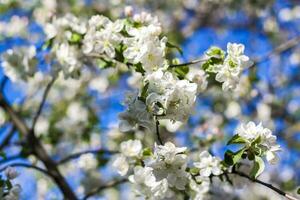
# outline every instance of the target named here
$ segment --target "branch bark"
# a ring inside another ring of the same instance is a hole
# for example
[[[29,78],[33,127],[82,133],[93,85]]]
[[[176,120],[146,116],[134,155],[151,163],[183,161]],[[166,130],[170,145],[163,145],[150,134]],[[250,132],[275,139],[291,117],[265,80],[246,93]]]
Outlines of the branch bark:
[[[33,122],[31,128],[32,132],[34,129],[36,124],[41,113],[47,98],[48,94],[49,94],[50,90],[56,79],[56,77],[53,77],[46,87],[44,92],[43,95],[41,102],[37,111],[34,117]]]
[[[247,179],[251,181],[262,185],[269,188],[270,189],[276,192],[282,196],[283,196],[290,200],[300,200],[290,195],[278,188],[277,188],[271,184],[263,182],[263,181],[257,179],[253,179],[249,176],[246,174],[242,172],[236,171],[234,171],[231,173],[242,177]]]
[[[66,199],[71,200],[77,200],[77,198],[75,194],[65,179],[60,172],[56,164],[48,154],[39,140],[36,136],[35,137],[34,130],[28,128],[28,127],[19,116],[7,102],[1,90],[0,97],[0,105],[7,113],[9,115],[12,122],[16,128],[20,133],[23,137],[27,138],[28,146],[30,146],[33,153],[36,157],[42,161],[52,178],[58,186],[61,191]],[[42,102],[40,107],[43,107],[44,102]],[[45,100],[41,100],[43,101],[47,100],[45,96]]]

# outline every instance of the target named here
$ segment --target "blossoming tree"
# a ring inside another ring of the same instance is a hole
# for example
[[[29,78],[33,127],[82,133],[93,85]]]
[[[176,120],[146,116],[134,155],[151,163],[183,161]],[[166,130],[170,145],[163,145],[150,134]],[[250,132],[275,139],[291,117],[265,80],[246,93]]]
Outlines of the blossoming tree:
[[[189,119],[197,110],[195,105],[198,99],[212,88],[217,88],[221,95],[235,95],[238,91],[243,92],[242,81],[251,77],[251,71],[259,60],[253,60],[245,54],[245,44],[228,43],[226,50],[213,45],[198,59],[187,62],[180,61],[181,50],[167,35],[158,17],[146,12],[135,12],[132,7],[124,7],[123,17],[113,19],[98,14],[82,17],[70,13],[57,16],[50,12],[42,18],[38,18],[45,34],[44,39],[36,44],[26,44],[8,49],[1,56],[1,65],[4,75],[0,88],[1,123],[8,129],[8,133],[0,147],[14,150],[12,146],[19,146],[18,151],[15,157],[5,151],[1,152],[3,166],[1,170],[4,174],[0,179],[0,196],[6,200],[20,199],[24,186],[17,183],[16,178],[19,174],[14,167],[23,167],[35,170],[43,175],[36,177],[41,191],[37,199],[46,199],[45,194],[49,190],[49,181],[59,189],[62,199],[91,199],[106,189],[115,188],[122,184],[128,185],[131,192],[126,199],[193,199],[197,200],[218,198],[221,194],[230,199],[236,199],[243,195],[234,192],[242,180],[261,185],[274,192],[280,197],[292,200],[296,200],[298,196],[286,192],[279,187],[259,179],[267,165],[276,165],[280,157],[277,153],[282,150],[271,130],[259,122],[255,123],[251,119],[239,124],[231,137],[223,145],[226,149],[224,155],[215,155],[211,148],[216,141],[220,141],[219,135],[213,133],[218,127],[217,119],[212,118],[208,128],[211,135],[203,141],[191,137],[188,145],[180,145],[174,134],[179,128],[186,125]],[[109,118],[109,113],[101,113],[99,93],[104,96],[107,88],[111,85],[122,84],[122,77],[126,77],[129,88],[125,89],[129,93],[120,92],[121,96],[125,95],[124,105],[126,110],[119,114],[118,128],[110,127],[107,135],[100,134],[99,121]],[[8,82],[24,89],[20,102],[10,103]],[[75,188],[72,183],[75,178],[66,178],[74,173],[84,176],[79,187]],[[104,168],[111,173],[109,179],[100,177],[99,168]],[[35,16],[40,16],[45,6],[35,10]],[[15,133],[19,133],[17,139],[10,143]],[[27,162],[9,162],[20,158]],[[99,118],[99,111],[103,117]]]

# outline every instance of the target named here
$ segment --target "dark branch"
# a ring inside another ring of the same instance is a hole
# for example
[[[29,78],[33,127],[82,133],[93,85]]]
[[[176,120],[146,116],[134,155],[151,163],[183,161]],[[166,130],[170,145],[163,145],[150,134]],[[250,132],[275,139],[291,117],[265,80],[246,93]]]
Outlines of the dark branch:
[[[108,183],[104,185],[102,185],[88,193],[83,197],[83,200],[87,200],[90,197],[95,195],[99,193],[105,189],[117,186],[117,185],[122,184],[128,181],[126,180],[128,179],[122,179],[120,180],[115,180]]]
[[[244,173],[243,172],[233,171],[232,174],[236,174],[237,175],[245,178],[253,182],[258,183],[265,186],[274,191],[290,200],[300,200],[286,193],[278,188],[274,187],[272,184],[266,183],[260,180],[256,179],[252,179],[251,177]]]
[[[8,167],[22,167],[36,170],[43,173],[44,174],[50,177],[51,179],[52,175],[46,170],[41,168],[30,164],[22,163],[13,163],[11,164],[10,164],[7,166],[0,169],[0,173],[1,172],[5,171]]]
[[[89,150],[76,153],[70,155],[58,161],[57,164],[63,164],[71,160],[78,158],[83,155],[86,154],[103,154],[101,153],[108,154],[112,154],[119,153],[115,151],[111,151],[102,149],[98,149],[96,150]]]
[[[253,59],[254,61],[254,63],[249,67],[252,67],[269,59],[274,55],[279,54],[288,50],[296,46],[300,43],[300,36],[298,36],[281,44],[266,54],[259,57]],[[207,59],[195,59],[197,60],[190,61],[185,63],[169,65],[170,68],[185,66],[207,61]]]
[[[174,64],[168,66],[171,68],[180,67],[189,65],[196,64],[198,63],[207,61],[207,59],[197,59],[189,62],[178,64]]]
[[[163,144],[162,140],[160,136],[159,125],[160,125],[158,119],[156,119],[156,133],[158,141],[160,144],[160,145],[164,145]]]
[[[22,158],[19,154],[17,155],[15,155],[7,157],[4,159],[0,160],[0,165],[5,164],[5,163],[19,159],[23,159]]]
[[[5,146],[9,144],[11,139],[14,135],[16,131],[16,128],[13,126],[10,130],[9,132],[5,137],[0,145],[0,150],[2,150]]]
[[[33,122],[31,128],[31,130],[35,130],[34,129],[39,117],[40,116],[45,103],[50,90],[56,79],[56,77],[53,77],[46,87],[45,92],[44,90],[43,96],[38,109],[34,117]]]
[[[47,152],[41,143],[38,138],[36,138],[34,134],[34,130],[30,130],[23,120],[21,118],[8,103],[3,95],[2,91],[0,94],[0,105],[6,112],[9,115],[12,122],[21,135],[25,138],[27,138],[27,141],[33,153],[38,159],[42,161],[46,168],[49,173],[61,191],[64,195],[65,199],[72,200],[77,200],[77,198],[71,187],[69,185],[63,176],[60,172],[56,164],[48,154]]]

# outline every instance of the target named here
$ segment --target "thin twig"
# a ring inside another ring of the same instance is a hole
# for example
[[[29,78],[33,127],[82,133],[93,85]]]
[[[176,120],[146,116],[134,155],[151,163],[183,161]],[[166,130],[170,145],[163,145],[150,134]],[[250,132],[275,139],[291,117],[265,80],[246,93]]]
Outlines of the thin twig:
[[[244,173],[243,172],[233,171],[232,174],[235,174],[245,178],[253,182],[258,183],[265,186],[274,191],[290,200],[300,200],[286,193],[278,188],[274,187],[272,184],[266,183],[260,180],[256,179],[252,179],[251,177]]]
[[[300,36],[298,36],[285,42],[279,45],[275,48],[267,53],[267,54],[261,56],[254,59],[254,62],[252,66],[255,66],[253,65],[261,63],[269,59],[274,55],[279,54],[288,50],[296,46],[300,43]]]
[[[46,175],[50,177],[51,179],[52,177],[52,175],[46,170],[36,166],[30,164],[22,163],[14,163],[10,164],[7,166],[0,169],[0,173],[1,172],[5,171],[8,167],[22,167],[32,169],[34,169],[40,172],[41,172]]]
[[[88,150],[72,154],[62,159],[57,162],[58,165],[63,164],[71,160],[78,158],[83,155],[86,154],[97,154],[101,153],[112,154],[119,153],[115,151],[111,151],[102,149],[97,149],[95,150]]]
[[[83,200],[87,200],[90,197],[95,195],[99,193],[103,190],[109,188],[114,187],[120,184],[127,182],[127,179],[122,179],[118,180],[115,180],[108,183],[104,185],[102,185],[88,193],[83,197]]]
[[[160,144],[160,145],[164,145],[163,144],[162,140],[160,136],[159,125],[160,125],[158,119],[156,119],[156,133],[158,141]]]
[[[5,159],[0,160],[0,165],[4,164],[11,161],[19,159],[23,159],[22,158],[19,154],[11,156],[5,158]]]
[[[56,79],[55,75],[51,80],[46,87],[45,92],[44,90],[43,96],[38,109],[35,115],[32,123],[31,130],[35,130],[34,129],[39,117],[40,116],[45,103],[50,90]]]
[[[0,150],[2,150],[8,143],[9,145],[9,143],[11,139],[14,135],[14,134],[16,131],[16,129],[14,125],[9,131],[9,132],[5,137],[0,145]]]
[[[267,60],[273,56],[273,55],[281,53],[290,49],[294,47],[300,43],[300,36],[298,36],[285,42],[281,44],[269,52],[264,55],[261,56],[253,59],[254,61],[252,65],[249,67],[252,67]],[[169,65],[170,68],[185,66],[207,61],[207,59],[198,59],[194,60],[184,63]]]
[[[184,63],[176,64],[169,65],[170,68],[172,68],[184,66],[195,64],[202,62],[208,61],[206,60],[208,59],[198,59],[188,62]]]

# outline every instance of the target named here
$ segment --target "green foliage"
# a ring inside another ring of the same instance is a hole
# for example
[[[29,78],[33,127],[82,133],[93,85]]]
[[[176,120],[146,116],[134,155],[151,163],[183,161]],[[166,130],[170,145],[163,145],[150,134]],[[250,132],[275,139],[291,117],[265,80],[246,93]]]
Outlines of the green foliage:
[[[143,156],[151,156],[152,154],[152,150],[148,147],[149,148],[144,148],[143,151]]]
[[[166,45],[166,47],[173,49],[175,49],[179,52],[177,53],[180,53],[180,55],[183,55],[183,53],[182,49],[178,46],[169,42],[167,42]]]
[[[234,152],[230,150],[228,150],[225,152],[223,164],[225,164],[225,166],[232,166],[236,164],[242,159],[242,155],[244,154],[245,150],[244,148],[236,152]]]
[[[253,167],[250,173],[250,176],[255,179],[264,171],[265,166],[264,162],[261,157],[257,156],[255,156],[254,163]]]
[[[228,142],[227,145],[234,144],[242,144],[246,143],[245,139],[241,137],[237,134],[238,135],[234,135]]]
[[[191,168],[190,167],[189,172],[193,175],[195,175],[199,174],[200,169],[195,167]]]
[[[179,79],[184,79],[186,75],[189,71],[189,67],[187,66],[179,66],[181,67],[176,67],[174,70]]]
[[[75,44],[77,44],[81,42],[83,38],[83,35],[76,33],[72,33],[70,40],[69,38],[70,43]]]

